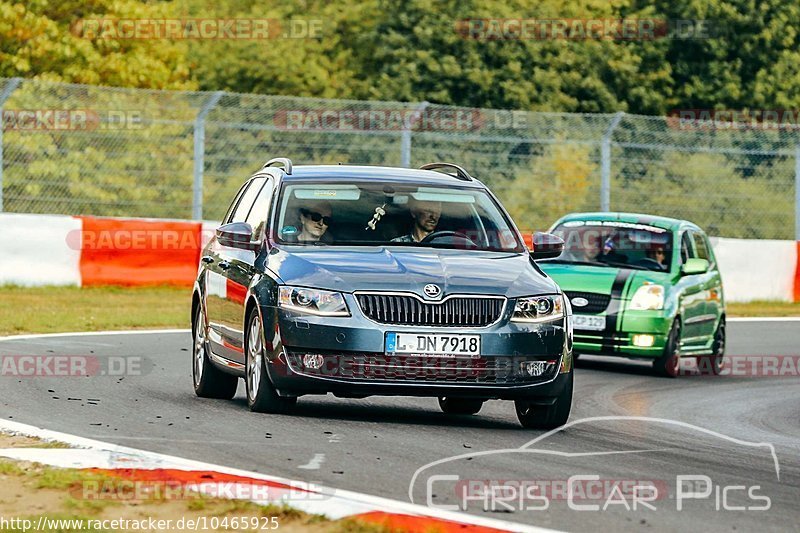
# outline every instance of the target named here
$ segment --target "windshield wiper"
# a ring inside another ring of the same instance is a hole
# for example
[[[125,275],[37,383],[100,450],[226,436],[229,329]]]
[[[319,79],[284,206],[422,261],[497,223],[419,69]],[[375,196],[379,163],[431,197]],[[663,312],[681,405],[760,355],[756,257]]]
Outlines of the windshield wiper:
[[[538,262],[548,263],[565,264],[587,265],[590,266],[605,266],[609,263],[601,262],[583,261],[560,259],[546,259],[537,261]]]
[[[622,268],[627,268],[637,270],[652,270],[640,265],[634,265],[625,263],[608,261],[603,263],[608,264],[606,265]]]

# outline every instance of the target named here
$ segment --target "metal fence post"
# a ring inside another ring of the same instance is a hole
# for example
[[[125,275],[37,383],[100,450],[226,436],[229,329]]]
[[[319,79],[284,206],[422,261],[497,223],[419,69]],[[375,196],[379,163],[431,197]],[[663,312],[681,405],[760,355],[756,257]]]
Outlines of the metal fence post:
[[[204,163],[205,133],[205,119],[208,114],[218,102],[224,94],[222,90],[213,93],[200,110],[195,120],[194,128],[193,183],[192,219],[197,220],[202,219],[203,207],[203,185]]]
[[[603,136],[601,144],[601,180],[600,199],[601,211],[605,212],[610,211],[610,198],[611,186],[610,182],[611,164],[611,141],[613,133],[624,115],[624,112],[617,112],[614,116],[609,126]]]
[[[23,78],[15,77],[16,78],[11,78],[0,93],[0,118],[2,120],[3,110],[5,103],[21,82]],[[3,178],[3,170],[4,166],[3,153],[3,132],[4,120],[0,125],[0,212],[4,211],[3,189],[4,185]]]
[[[410,119],[408,123],[408,127],[402,131],[401,140],[401,167],[410,168],[411,164],[411,138],[413,127],[416,122],[428,106],[430,102],[423,101],[419,106]]]
[[[800,145],[795,146],[795,240],[800,241]]]

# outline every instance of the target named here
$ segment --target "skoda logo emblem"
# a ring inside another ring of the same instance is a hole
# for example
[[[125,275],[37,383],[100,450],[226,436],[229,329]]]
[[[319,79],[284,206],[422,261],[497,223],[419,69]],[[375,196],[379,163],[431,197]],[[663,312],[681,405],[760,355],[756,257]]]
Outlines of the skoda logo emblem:
[[[428,284],[424,286],[423,291],[427,298],[433,299],[437,298],[441,296],[441,288],[434,284]]]
[[[581,297],[577,297],[572,299],[571,298],[571,303],[576,307],[583,307],[587,306],[589,302],[586,298]]]

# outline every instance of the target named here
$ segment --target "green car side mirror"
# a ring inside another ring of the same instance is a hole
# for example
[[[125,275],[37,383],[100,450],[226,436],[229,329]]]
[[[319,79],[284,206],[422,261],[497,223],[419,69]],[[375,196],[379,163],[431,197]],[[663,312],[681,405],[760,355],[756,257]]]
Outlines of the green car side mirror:
[[[704,259],[696,258],[690,258],[685,262],[681,268],[681,272],[685,275],[702,274],[707,272],[710,266],[709,260]]]

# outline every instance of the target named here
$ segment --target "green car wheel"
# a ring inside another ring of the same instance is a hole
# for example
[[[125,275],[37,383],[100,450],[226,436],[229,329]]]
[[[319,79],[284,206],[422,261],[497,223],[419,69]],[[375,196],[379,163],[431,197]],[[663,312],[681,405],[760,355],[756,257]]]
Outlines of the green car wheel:
[[[713,350],[714,354],[706,356],[699,356],[697,359],[697,365],[701,374],[720,375],[724,369],[724,359],[726,339],[726,335],[725,331],[726,327],[724,316],[718,324],[714,337]]]
[[[655,370],[659,375],[667,377],[674,378],[678,376],[680,367],[680,346],[681,326],[680,321],[676,319],[670,331],[663,355],[654,361],[653,365]]]

